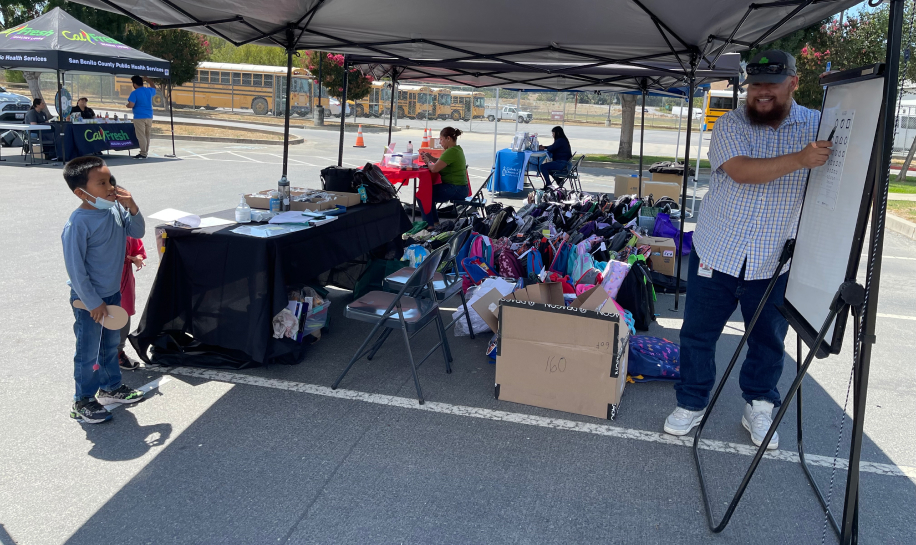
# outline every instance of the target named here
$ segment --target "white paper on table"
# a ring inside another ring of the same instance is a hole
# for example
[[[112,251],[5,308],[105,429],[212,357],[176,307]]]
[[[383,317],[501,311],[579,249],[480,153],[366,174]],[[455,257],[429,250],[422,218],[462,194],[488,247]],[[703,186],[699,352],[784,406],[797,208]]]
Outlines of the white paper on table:
[[[183,226],[191,228],[198,228],[201,224],[201,220],[200,216],[194,215],[187,215],[180,218],[175,219],[176,226]]]
[[[269,224],[277,224],[300,223],[302,224],[309,223],[311,218],[303,215],[303,212],[299,211],[286,211],[288,212],[283,212],[275,216],[269,220]]]
[[[206,217],[204,218],[200,218],[198,227],[202,228],[207,227],[212,227],[230,225],[237,223],[234,221],[224,219],[215,217]]]
[[[181,218],[190,216],[193,214],[175,209],[168,208],[147,216],[151,219],[154,219],[166,222],[172,222]]]

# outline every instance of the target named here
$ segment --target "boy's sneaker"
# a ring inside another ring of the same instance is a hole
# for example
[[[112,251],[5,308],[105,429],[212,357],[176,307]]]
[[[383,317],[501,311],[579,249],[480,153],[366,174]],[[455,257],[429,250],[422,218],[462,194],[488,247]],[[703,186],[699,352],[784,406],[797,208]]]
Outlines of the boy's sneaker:
[[[108,405],[117,403],[124,404],[128,404],[137,402],[143,399],[144,393],[138,390],[132,389],[123,384],[117,389],[110,392],[100,389],[96,396],[97,401],[103,405]]]
[[[94,424],[104,422],[112,418],[112,414],[94,399],[80,401],[75,402],[71,408],[70,417],[80,422]]]
[[[745,404],[744,412],[742,418],[742,424],[750,433],[752,441],[755,445],[760,446],[772,423],[772,412],[774,408],[774,404],[763,400],[756,400],[749,404]],[[775,431],[766,449],[770,450],[778,448],[778,432]]]
[[[119,367],[124,370],[136,370],[139,366],[139,362],[133,361],[128,357],[126,353],[122,351],[118,355],[118,359]]]
[[[698,411],[691,411],[678,406],[667,418],[664,425],[664,431],[669,434],[677,436],[683,436],[687,434],[700,423],[705,413],[705,409]]]

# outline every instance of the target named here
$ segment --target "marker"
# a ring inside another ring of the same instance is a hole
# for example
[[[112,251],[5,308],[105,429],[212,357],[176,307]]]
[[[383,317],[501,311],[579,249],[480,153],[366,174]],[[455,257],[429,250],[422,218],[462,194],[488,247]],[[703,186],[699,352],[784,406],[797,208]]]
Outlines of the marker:
[[[836,129],[836,125],[835,125],[828,137],[827,140],[832,142],[832,137],[833,139]]]

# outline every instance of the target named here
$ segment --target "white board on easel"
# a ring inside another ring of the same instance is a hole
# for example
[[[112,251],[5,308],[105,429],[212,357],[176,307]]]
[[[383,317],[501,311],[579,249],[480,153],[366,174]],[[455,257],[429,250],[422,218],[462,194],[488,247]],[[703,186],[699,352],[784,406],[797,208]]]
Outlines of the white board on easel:
[[[876,149],[880,145],[879,122],[882,106],[884,82],[883,65],[877,65],[828,76],[822,81],[827,84],[817,140],[827,140],[833,130],[833,146],[828,163],[811,171],[799,222],[793,256],[782,311],[801,338],[811,347],[829,312],[831,304],[842,282],[855,279],[863,244],[874,182]],[[846,314],[839,314],[817,351],[819,357],[839,352],[845,327]]]

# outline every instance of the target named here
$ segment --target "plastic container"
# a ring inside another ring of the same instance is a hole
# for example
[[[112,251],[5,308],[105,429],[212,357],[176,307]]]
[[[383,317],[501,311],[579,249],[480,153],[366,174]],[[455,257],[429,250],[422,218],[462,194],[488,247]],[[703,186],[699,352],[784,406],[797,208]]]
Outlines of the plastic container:
[[[280,211],[290,211],[290,185],[286,176],[282,176],[278,183],[278,190],[280,202]]]
[[[326,326],[328,319],[331,302],[327,300],[325,300],[324,304],[308,314],[306,318],[305,325],[302,331],[303,337],[321,329]]]
[[[279,192],[276,190],[271,190],[269,194],[270,197],[269,202],[269,211],[273,213],[279,213],[281,208],[281,202],[279,196]]]
[[[251,223],[251,209],[246,200],[245,199],[244,194],[241,194],[240,202],[235,211],[235,218],[237,223]]]

